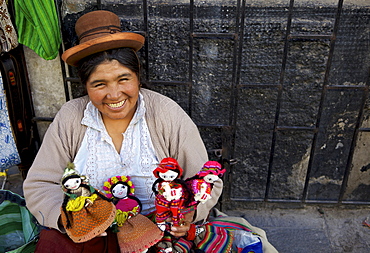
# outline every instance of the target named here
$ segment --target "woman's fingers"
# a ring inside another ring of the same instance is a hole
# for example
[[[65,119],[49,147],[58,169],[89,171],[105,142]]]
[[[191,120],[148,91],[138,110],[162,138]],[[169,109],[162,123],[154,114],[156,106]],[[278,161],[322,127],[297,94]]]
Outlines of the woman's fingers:
[[[172,226],[171,228],[171,232],[170,232],[172,235],[177,237],[186,236],[188,231],[189,231],[191,222],[193,221],[195,211],[191,211],[191,212],[185,214],[184,217],[185,215],[184,219],[180,225],[181,226]]]

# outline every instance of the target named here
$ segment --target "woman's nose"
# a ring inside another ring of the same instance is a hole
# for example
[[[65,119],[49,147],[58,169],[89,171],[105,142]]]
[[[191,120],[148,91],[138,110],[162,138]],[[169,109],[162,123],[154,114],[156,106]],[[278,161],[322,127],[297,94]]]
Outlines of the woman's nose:
[[[121,96],[122,92],[119,88],[119,86],[117,85],[111,85],[109,88],[107,96],[107,98],[114,100],[119,98]]]

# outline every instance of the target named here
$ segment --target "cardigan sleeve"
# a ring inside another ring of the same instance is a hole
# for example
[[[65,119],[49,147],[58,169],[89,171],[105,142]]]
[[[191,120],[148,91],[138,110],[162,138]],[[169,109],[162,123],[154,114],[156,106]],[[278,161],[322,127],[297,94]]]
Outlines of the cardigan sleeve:
[[[166,157],[171,157],[177,160],[184,171],[183,179],[194,176],[203,167],[204,163],[208,161],[208,155],[206,149],[196,125],[184,110],[175,102],[169,98],[152,91],[143,89],[142,92],[147,109],[146,118],[154,147],[158,158],[160,160]],[[223,185],[221,181],[214,184],[210,200],[203,204],[199,204],[194,222],[200,221],[206,219],[212,207],[216,205],[222,192]]]
[[[41,225],[52,228],[59,229],[58,222],[60,214],[60,208],[62,204],[64,196],[60,183],[61,178],[67,163],[72,161],[82,140],[84,133],[84,127],[80,125],[81,119],[81,113],[74,100],[72,103],[68,103],[62,107],[49,127],[44,137],[43,142],[37,155],[31,167],[23,184],[23,189],[27,207],[36,218]],[[81,98],[77,104],[81,105]]]

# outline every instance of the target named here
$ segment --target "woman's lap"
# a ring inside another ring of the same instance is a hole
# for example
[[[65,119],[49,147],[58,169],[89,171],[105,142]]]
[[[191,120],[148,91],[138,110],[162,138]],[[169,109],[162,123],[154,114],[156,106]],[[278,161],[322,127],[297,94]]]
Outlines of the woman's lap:
[[[74,243],[67,235],[60,232],[54,229],[41,229],[39,240],[36,247],[35,253],[92,253],[96,252],[103,253],[115,253],[120,252],[119,249],[116,235],[109,231],[107,236],[97,237],[83,243]]]

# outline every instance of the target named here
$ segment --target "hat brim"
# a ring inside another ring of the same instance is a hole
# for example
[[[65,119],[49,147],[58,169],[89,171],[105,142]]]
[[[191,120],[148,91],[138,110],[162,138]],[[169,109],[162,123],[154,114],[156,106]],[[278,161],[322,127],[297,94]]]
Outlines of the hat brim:
[[[136,33],[126,32],[120,32],[93,39],[68,49],[62,55],[62,59],[68,64],[72,66],[77,66],[78,62],[82,59],[90,55],[110,49],[125,47],[131,48],[137,51],[143,46],[145,39],[142,35]]]

